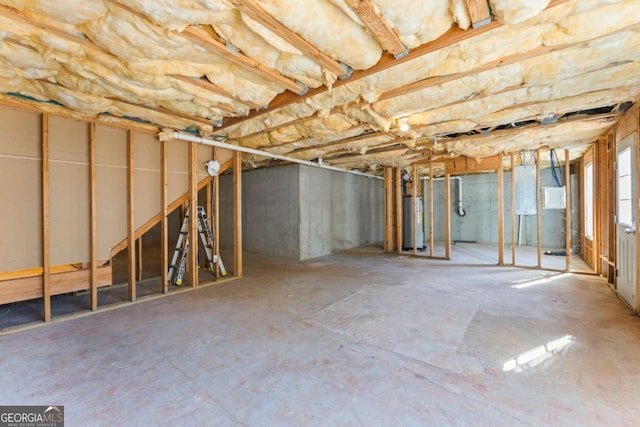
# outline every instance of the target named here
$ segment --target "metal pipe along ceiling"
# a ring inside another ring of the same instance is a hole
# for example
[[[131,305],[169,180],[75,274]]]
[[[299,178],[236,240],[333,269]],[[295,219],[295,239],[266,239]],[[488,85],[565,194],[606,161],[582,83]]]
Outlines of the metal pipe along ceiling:
[[[337,167],[322,164],[321,161],[317,162],[308,161],[271,153],[261,150],[254,149],[207,138],[204,138],[190,134],[176,131],[171,131],[170,138],[167,138],[167,132],[161,132],[160,137],[161,139],[175,139],[198,143],[200,144],[223,148],[231,150],[285,161],[309,166],[313,167],[358,175],[382,180],[382,177],[358,171],[349,170]]]

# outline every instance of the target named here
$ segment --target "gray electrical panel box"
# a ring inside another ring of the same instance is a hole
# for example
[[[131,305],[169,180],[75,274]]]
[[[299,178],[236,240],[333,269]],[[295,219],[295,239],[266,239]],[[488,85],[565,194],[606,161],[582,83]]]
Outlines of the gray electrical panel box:
[[[413,250],[414,244],[413,240],[414,238],[414,224],[413,219],[414,209],[412,196],[403,196],[403,242],[402,246],[404,250]],[[417,233],[417,248],[420,250],[424,250],[423,219],[423,208],[422,197],[416,197],[417,211],[416,223]]]
[[[536,165],[526,165],[524,166],[515,166],[513,170],[515,182],[515,215],[536,215],[537,213],[536,175]]]

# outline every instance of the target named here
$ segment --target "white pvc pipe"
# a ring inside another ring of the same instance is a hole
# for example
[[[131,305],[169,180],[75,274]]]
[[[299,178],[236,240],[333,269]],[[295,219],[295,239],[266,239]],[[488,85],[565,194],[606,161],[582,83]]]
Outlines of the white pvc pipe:
[[[271,153],[266,151],[249,148],[220,141],[201,137],[186,133],[175,131],[173,133],[174,139],[188,141],[211,146],[218,147],[241,152],[285,161],[314,167],[368,177],[382,180],[383,177],[378,176],[358,171],[349,170],[341,168],[314,162]]]
[[[463,204],[462,191],[462,182],[461,177],[457,176],[453,176],[449,179],[458,180],[457,193],[458,193],[457,202],[458,207],[457,210],[457,214],[462,217],[466,215]],[[434,178],[434,182],[436,180],[442,180],[445,178]],[[421,179],[425,180],[429,180],[429,177],[424,177]]]

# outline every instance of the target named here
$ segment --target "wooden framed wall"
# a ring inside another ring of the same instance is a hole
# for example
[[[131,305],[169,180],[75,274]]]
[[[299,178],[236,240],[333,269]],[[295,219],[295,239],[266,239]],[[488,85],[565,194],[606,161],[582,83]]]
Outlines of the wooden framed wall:
[[[164,254],[158,274],[162,279],[161,293],[167,292],[166,271],[169,237],[167,231],[167,215],[188,192],[188,144],[182,141],[159,142],[155,133],[134,127],[129,128],[37,112],[29,107],[23,108],[0,103],[0,189],[5,196],[5,207],[0,212],[0,304],[41,298],[44,321],[52,319],[53,296],[84,290],[91,292],[87,309],[94,311],[99,309],[98,289],[112,284],[112,258],[118,251],[140,245],[142,234],[159,223],[162,240],[160,253]],[[126,258],[129,300],[135,300],[137,296],[135,284],[141,272],[139,254],[132,250]],[[200,164],[194,164],[197,189],[211,181]],[[217,157],[230,168],[232,151],[220,149]],[[211,147],[204,147],[210,153],[214,152]]]

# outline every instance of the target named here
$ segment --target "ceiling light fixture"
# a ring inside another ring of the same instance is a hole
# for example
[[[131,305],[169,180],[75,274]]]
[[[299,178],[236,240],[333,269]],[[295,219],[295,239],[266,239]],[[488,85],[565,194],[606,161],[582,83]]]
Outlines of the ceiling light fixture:
[[[410,128],[408,123],[408,119],[405,117],[406,118],[401,118],[399,121],[400,125],[399,129],[403,132],[407,132]]]

